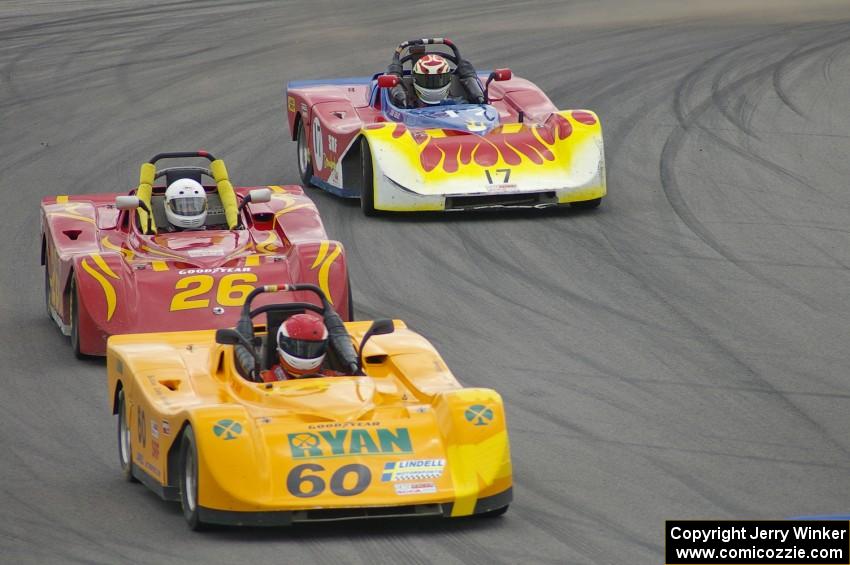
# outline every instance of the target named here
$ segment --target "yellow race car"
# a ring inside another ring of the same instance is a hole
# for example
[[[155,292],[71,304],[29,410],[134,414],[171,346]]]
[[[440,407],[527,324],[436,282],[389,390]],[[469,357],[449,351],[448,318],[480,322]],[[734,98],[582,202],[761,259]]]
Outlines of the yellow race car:
[[[462,387],[429,342],[397,320],[343,322],[318,287],[306,284],[261,286],[248,294],[236,329],[110,336],[107,354],[109,393],[118,422],[118,444],[121,467],[128,480],[139,480],[165,500],[180,500],[188,525],[195,530],[206,524],[263,525],[373,517],[501,515],[512,501],[512,472],[505,415],[500,395],[491,389]],[[276,362],[275,334],[285,318],[308,310],[321,315],[328,329],[327,365],[341,376],[322,376],[264,383],[259,374]],[[324,307],[304,302],[281,302],[251,308],[252,299],[264,292],[315,292]]]

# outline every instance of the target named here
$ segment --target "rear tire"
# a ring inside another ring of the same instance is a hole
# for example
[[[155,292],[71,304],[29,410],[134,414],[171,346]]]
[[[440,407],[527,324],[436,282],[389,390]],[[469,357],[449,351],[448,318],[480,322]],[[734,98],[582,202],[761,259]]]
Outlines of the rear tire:
[[[347,277],[348,291],[348,319],[345,321],[355,321],[353,300],[351,283],[350,281],[350,277],[351,276]]]
[[[46,258],[45,260],[44,271],[45,306],[47,315],[49,319],[53,319],[51,312],[51,290],[49,265]]]
[[[72,273],[70,293],[69,299],[70,321],[71,326],[70,333],[71,347],[76,358],[80,359],[84,359],[89,356],[83,354],[80,348],[79,321],[79,302],[76,283]]]
[[[377,212],[374,206],[374,184],[373,167],[371,151],[368,142],[362,137],[360,149],[362,179],[361,180],[361,193],[360,197],[362,210],[365,216],[376,216]]]
[[[311,180],[314,173],[312,163],[312,159],[310,153],[310,149],[306,137],[306,132],[303,126],[303,121],[299,118],[296,128],[297,150],[298,169],[302,184],[306,187],[311,185]]]
[[[600,204],[603,198],[598,198],[590,200],[570,203],[570,207],[578,209],[592,209],[597,208]]]
[[[187,426],[183,434],[180,449],[180,454],[178,468],[178,476],[181,505],[184,517],[190,529],[194,531],[202,530],[204,526],[199,517],[198,494],[198,461],[197,450],[193,431],[191,426]]]
[[[118,424],[117,428],[119,460],[121,467],[122,473],[128,482],[137,482],[132,473],[132,451],[131,432],[127,415],[126,399],[123,389],[118,392]]]

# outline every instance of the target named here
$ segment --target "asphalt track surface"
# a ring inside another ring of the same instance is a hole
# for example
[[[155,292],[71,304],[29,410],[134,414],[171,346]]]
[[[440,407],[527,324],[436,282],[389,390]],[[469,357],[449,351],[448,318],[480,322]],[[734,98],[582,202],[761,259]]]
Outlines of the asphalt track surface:
[[[843,1],[646,2],[493,2],[434,3],[412,14],[410,2],[277,2],[3,2],[0,6],[0,429],[0,563],[164,563],[661,563],[665,518],[771,518],[850,511],[850,191],[850,7]],[[38,201],[45,195],[127,190],[136,182],[139,163],[158,151],[206,148],[225,158],[238,184],[296,184],[295,148],[285,133],[282,91],[286,80],[369,74],[385,67],[395,43],[423,35],[451,36],[479,69],[506,66],[538,83],[560,108],[593,108],[604,122],[610,196],[590,213],[511,213],[366,219],[357,205],[312,190],[330,234],[347,245],[359,318],[395,315],[433,340],[463,384],[496,387],[506,399],[515,468],[515,504],[498,520],[378,521],[268,529],[228,529],[199,534],[188,532],[178,507],[121,480],[102,361],[80,362],[44,312],[38,252]]]

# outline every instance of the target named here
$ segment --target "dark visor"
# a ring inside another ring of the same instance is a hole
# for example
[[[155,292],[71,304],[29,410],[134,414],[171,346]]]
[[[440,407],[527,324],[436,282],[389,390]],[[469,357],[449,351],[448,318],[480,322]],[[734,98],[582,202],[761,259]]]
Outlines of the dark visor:
[[[445,73],[441,74],[432,75],[418,74],[414,74],[415,83],[419,86],[426,89],[439,89],[444,87],[450,83],[451,79],[451,73]]]
[[[279,348],[285,351],[289,354],[301,359],[314,359],[324,354],[326,349],[327,340],[316,341],[312,341],[295,339],[283,336],[279,336],[278,343]]]
[[[206,210],[207,204],[206,198],[200,197],[179,197],[168,202],[168,205],[175,214],[182,216],[195,216],[200,214]]]

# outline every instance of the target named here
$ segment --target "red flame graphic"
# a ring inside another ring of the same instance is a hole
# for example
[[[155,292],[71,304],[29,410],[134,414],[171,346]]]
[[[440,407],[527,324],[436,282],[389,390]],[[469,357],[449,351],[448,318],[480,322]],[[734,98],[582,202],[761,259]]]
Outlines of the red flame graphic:
[[[435,138],[428,136],[427,141],[420,153],[420,162],[425,172],[430,172],[440,165],[446,173],[455,173],[461,165],[467,165],[474,161],[478,166],[489,167],[498,163],[500,157],[509,165],[516,166],[520,164],[524,157],[539,165],[547,161],[554,161],[555,157],[550,148],[556,141],[568,138],[572,132],[572,126],[568,120],[561,115],[553,114],[543,126],[536,128],[539,138],[535,136],[531,128],[524,126],[517,132],[505,132],[503,127],[497,127],[485,136],[471,135],[459,135],[442,138]],[[397,126],[392,136],[398,137],[404,133],[403,126]]]

